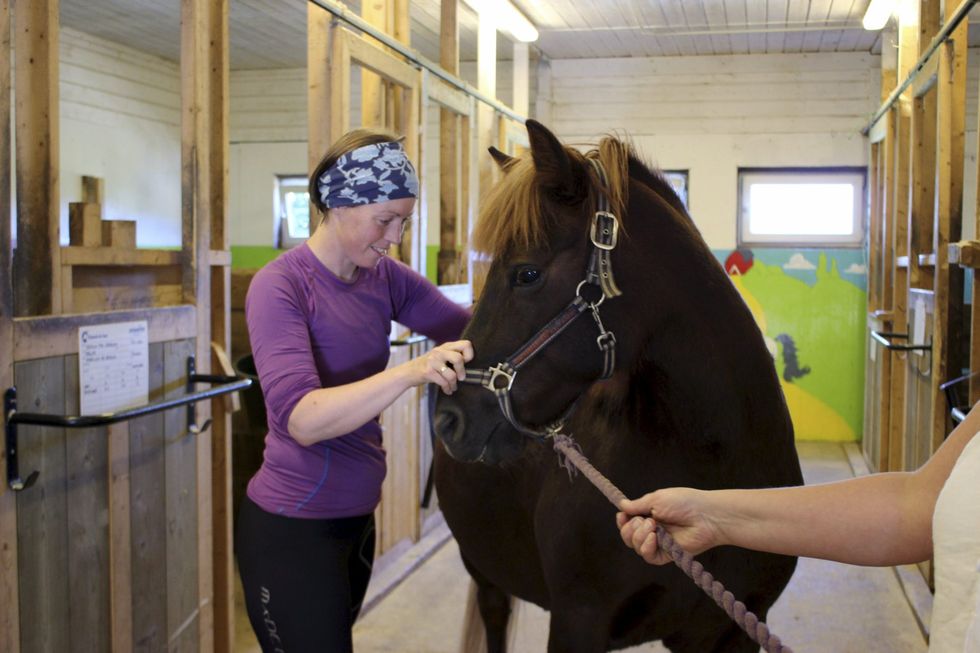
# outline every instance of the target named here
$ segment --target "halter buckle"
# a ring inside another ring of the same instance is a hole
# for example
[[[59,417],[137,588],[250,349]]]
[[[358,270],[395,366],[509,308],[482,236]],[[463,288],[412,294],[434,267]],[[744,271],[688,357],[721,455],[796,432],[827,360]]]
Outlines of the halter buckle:
[[[486,384],[487,389],[495,392],[506,391],[510,391],[516,376],[516,370],[514,370],[506,363],[501,363],[490,368],[489,367],[490,377]],[[496,382],[498,378],[502,378],[506,380],[506,386],[497,387]]]
[[[619,227],[617,218],[611,212],[605,211],[597,211],[593,222],[590,229],[590,238],[592,243],[595,247],[603,250],[610,251],[616,247],[618,240],[618,231]]]
[[[605,351],[605,350],[614,348],[616,344],[616,339],[614,333],[610,331],[605,331],[599,335],[596,339],[599,349]]]

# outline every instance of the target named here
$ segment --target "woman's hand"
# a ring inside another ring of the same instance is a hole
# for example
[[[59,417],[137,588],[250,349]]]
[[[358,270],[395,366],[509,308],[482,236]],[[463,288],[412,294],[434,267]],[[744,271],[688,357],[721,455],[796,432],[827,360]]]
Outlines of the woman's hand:
[[[648,563],[659,565],[671,562],[670,556],[659,548],[655,531],[657,520],[665,527],[678,545],[694,555],[722,543],[720,529],[709,515],[709,492],[688,488],[668,488],[651,493],[635,500],[622,502],[616,518],[622,539],[626,545],[632,548]]]
[[[408,362],[414,385],[419,385],[425,383],[435,383],[447,394],[452,394],[457,388],[457,384],[465,378],[465,369],[464,364],[472,359],[474,355],[472,344],[467,340],[462,340],[443,343],[424,354]]]

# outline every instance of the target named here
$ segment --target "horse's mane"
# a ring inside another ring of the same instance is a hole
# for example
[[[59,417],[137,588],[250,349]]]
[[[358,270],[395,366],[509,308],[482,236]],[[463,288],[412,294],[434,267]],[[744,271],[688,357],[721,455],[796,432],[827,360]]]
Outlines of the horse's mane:
[[[541,190],[535,179],[534,163],[528,154],[507,162],[502,180],[492,188],[481,210],[473,236],[474,248],[494,258],[513,248],[524,250],[537,248],[545,244],[548,231],[547,217],[542,213],[539,194]],[[565,151],[572,160],[587,171],[589,186],[587,199],[592,213],[598,205],[598,190],[601,186],[610,201],[611,211],[622,217],[628,200],[628,184],[631,173],[683,215],[687,213],[670,184],[659,174],[642,161],[631,143],[612,136],[606,136],[600,140],[597,147],[584,154],[566,145]],[[605,170],[607,184],[602,185],[589,159],[599,159]]]

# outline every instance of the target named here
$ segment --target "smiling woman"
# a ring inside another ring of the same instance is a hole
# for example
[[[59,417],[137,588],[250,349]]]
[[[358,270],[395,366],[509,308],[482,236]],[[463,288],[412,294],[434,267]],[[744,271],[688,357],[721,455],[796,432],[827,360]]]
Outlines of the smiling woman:
[[[238,521],[237,556],[250,620],[263,649],[351,651],[351,630],[369,580],[374,550],[374,510],[378,504],[387,467],[378,415],[410,387],[432,382],[451,394],[474,353],[467,341],[456,341],[470,315],[445,298],[435,286],[405,265],[387,256],[389,248],[399,242],[415,207],[419,180],[398,139],[384,132],[357,130],[339,139],[310,177],[310,202],[323,216],[310,238],[263,268],[252,280],[246,300],[246,316],[253,353],[264,396],[269,424],[262,466],[249,483]],[[421,357],[388,368],[390,327],[393,320],[442,343]]]

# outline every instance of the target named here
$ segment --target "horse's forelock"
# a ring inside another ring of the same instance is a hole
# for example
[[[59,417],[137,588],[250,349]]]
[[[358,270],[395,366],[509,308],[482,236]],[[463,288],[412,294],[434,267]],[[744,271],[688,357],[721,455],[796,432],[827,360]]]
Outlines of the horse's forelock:
[[[547,239],[547,221],[541,207],[538,187],[535,183],[535,171],[531,156],[525,155],[514,160],[501,179],[491,190],[482,206],[473,236],[473,248],[495,258],[512,249],[525,250],[541,247]],[[588,198],[592,212],[598,204],[597,195],[600,183],[588,159],[598,158],[605,170],[607,183],[603,189],[609,199],[612,212],[621,216],[626,207],[630,157],[636,158],[630,143],[608,135],[600,141],[597,148],[584,155],[572,147],[565,148],[574,161],[586,168],[586,173],[591,181]]]

